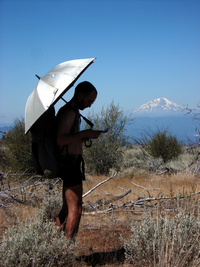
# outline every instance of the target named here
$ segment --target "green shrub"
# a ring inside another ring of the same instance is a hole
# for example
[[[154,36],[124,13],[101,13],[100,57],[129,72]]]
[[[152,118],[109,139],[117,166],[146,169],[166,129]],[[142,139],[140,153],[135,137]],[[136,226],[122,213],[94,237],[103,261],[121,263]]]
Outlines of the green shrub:
[[[177,140],[176,136],[171,135],[166,129],[158,129],[155,131],[149,129],[149,131],[144,132],[141,139],[136,140],[152,157],[157,158],[162,158],[163,162],[165,163],[173,159],[176,159],[182,152],[182,144]]]
[[[62,266],[69,266],[73,262],[74,256],[73,249],[74,245],[70,244],[66,238],[61,232],[61,236],[58,237],[57,234],[58,229],[55,225],[55,223],[49,222],[44,223],[40,221],[27,221],[23,223],[19,223],[17,227],[8,228],[8,232],[4,235],[3,240],[0,247],[0,265],[6,267],[13,267],[17,266],[28,267],[35,266],[33,267]]]
[[[26,136],[24,133],[25,129],[24,119],[20,119],[15,119],[13,128],[10,130],[2,140],[1,149],[1,157],[3,157],[3,160],[4,168],[9,169],[13,171],[24,171],[28,170],[30,172],[34,172],[34,171],[31,152],[31,136],[29,132]]]
[[[151,139],[148,141],[147,145],[147,149],[150,155],[156,158],[162,157],[164,163],[165,163],[170,160],[173,159],[177,158],[181,153],[182,151],[182,146],[178,141],[176,137],[171,135],[172,134],[167,134],[166,130],[161,131],[159,130],[153,134]]]
[[[123,110],[120,109],[118,105],[116,105],[112,102],[105,111],[104,107],[99,114],[89,114],[88,117],[95,125],[95,129],[103,130],[108,127],[111,129],[106,133],[102,135],[97,139],[92,141],[92,147],[84,149],[84,157],[86,164],[87,170],[94,172],[100,175],[109,173],[110,168],[114,168],[119,170],[123,159],[122,147],[128,143],[129,138],[125,134],[125,126],[133,121],[130,117],[123,116]]]
[[[150,212],[146,211],[144,213],[141,223],[133,223],[131,228],[132,234],[131,238],[127,240],[122,239],[124,243],[125,253],[126,259],[133,264],[139,264],[142,266],[159,266],[195,266],[190,264],[197,259],[200,247],[199,242],[199,236],[200,232],[198,223],[199,219],[195,217],[193,213],[185,213],[180,209],[177,214],[177,215],[172,218],[168,217],[163,213],[155,219],[152,217]]]

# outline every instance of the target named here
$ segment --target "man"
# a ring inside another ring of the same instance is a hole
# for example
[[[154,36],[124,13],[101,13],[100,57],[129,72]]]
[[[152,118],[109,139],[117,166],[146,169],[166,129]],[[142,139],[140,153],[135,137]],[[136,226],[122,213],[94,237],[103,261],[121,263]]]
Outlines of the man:
[[[60,227],[65,223],[65,236],[68,238],[73,239],[78,231],[82,210],[82,183],[84,172],[81,168],[81,164],[83,164],[82,153],[83,153],[82,144],[86,139],[97,139],[100,134],[99,132],[91,129],[80,131],[80,118],[79,111],[89,107],[93,104],[97,96],[97,91],[91,83],[87,82],[83,82],[77,85],[73,98],[63,107],[59,111],[57,115],[58,120],[57,143],[60,149],[60,166],[59,175],[63,180],[63,206],[56,220],[56,225]]]

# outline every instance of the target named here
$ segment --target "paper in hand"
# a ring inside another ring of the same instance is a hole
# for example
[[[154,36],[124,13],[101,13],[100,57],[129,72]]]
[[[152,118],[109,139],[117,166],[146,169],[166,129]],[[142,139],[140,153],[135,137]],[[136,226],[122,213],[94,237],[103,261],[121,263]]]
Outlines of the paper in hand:
[[[106,133],[111,129],[109,127],[104,130],[98,130],[98,132],[102,133]]]
[[[110,129],[109,127],[107,128],[103,131],[103,133],[107,133]]]

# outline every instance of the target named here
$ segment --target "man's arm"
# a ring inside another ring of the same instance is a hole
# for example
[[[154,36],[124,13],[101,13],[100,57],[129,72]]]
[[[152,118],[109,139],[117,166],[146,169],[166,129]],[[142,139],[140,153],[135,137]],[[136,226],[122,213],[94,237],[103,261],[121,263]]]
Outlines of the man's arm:
[[[75,118],[76,114],[73,110],[69,110],[65,113],[61,114],[58,122],[57,141],[58,146],[62,146],[77,142],[79,140],[92,139],[96,139],[99,137],[100,133],[97,131],[90,129],[81,131],[76,133],[70,134],[70,131],[74,123]]]

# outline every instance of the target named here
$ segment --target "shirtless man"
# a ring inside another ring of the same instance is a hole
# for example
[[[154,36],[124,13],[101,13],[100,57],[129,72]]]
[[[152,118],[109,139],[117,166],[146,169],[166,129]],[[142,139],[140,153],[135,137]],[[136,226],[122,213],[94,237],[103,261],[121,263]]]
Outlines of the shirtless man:
[[[84,180],[84,170],[80,168],[84,164],[82,156],[83,151],[82,144],[86,139],[97,139],[100,134],[99,132],[91,129],[80,131],[80,120],[79,111],[89,107],[93,104],[97,96],[97,91],[91,83],[87,82],[81,82],[75,89],[74,97],[63,107],[59,111],[57,115],[58,120],[57,143],[60,149],[60,164],[59,177],[61,177],[63,181],[63,206],[56,220],[56,225],[60,227],[65,223],[65,237],[72,239],[77,235],[82,212],[82,180]]]

